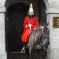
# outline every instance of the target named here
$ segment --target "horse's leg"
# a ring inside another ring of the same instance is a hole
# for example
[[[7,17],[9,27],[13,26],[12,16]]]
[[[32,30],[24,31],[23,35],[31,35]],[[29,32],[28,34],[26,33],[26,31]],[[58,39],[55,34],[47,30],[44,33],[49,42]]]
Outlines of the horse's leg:
[[[31,59],[31,57],[32,47],[30,47],[29,50],[29,59]]]

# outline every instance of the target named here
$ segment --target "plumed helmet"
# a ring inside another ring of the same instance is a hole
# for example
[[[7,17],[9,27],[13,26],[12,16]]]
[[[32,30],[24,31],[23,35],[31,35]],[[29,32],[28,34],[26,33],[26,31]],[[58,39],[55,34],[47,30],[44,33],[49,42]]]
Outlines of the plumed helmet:
[[[28,15],[32,16],[33,14],[34,16],[34,12],[33,7],[31,2],[28,13]]]

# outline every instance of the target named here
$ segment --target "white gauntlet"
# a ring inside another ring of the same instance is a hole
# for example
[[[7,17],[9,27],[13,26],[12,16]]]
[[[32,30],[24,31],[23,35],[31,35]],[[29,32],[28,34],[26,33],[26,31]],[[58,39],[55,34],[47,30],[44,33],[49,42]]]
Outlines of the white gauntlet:
[[[27,24],[26,27],[27,29]]]
[[[34,30],[36,29],[35,27]]]
[[[32,25],[33,24],[28,24],[28,27],[31,27]]]

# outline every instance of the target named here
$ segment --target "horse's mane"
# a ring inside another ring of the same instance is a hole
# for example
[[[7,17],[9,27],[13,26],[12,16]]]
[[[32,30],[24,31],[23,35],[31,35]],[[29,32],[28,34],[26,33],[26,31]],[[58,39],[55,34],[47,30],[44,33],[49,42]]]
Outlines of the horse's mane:
[[[33,45],[33,43],[38,39],[36,39],[38,35],[39,31],[41,34],[41,31],[39,30],[39,26],[38,28],[34,30],[31,34],[29,38],[29,42],[28,45],[29,47]]]

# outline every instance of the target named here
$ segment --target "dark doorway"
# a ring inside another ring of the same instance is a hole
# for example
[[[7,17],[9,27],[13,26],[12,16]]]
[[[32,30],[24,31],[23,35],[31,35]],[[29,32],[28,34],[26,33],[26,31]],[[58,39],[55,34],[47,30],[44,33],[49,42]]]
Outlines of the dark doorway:
[[[6,45],[7,49],[6,47],[7,52],[19,52],[21,49],[23,45],[22,44],[21,39],[21,35],[23,31],[23,24],[24,18],[27,14],[27,13],[29,6],[25,4],[19,3],[15,3],[17,4],[14,4],[7,8],[6,14],[5,27],[6,31],[5,29],[6,33]]]
[[[42,23],[47,23],[47,19],[46,10],[46,5],[44,1],[45,0],[39,0],[38,3],[38,7],[39,17],[39,21]]]

